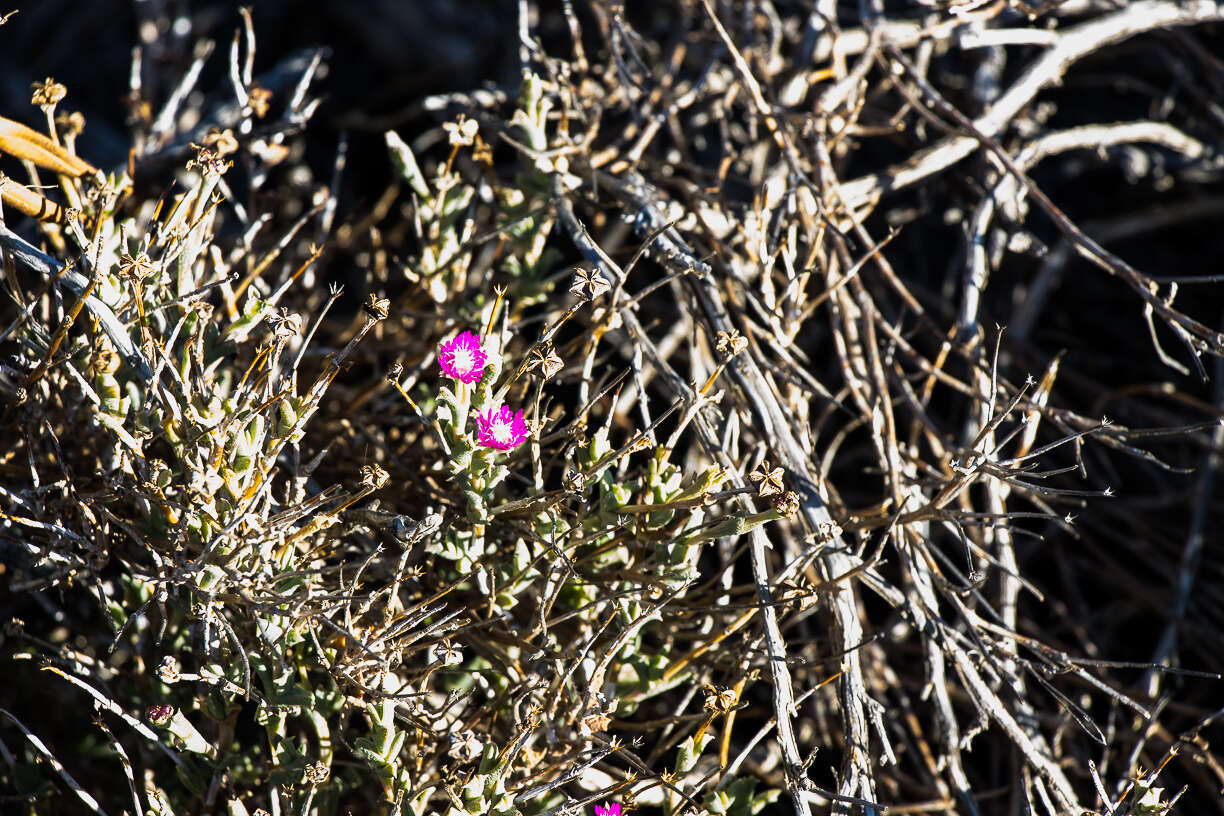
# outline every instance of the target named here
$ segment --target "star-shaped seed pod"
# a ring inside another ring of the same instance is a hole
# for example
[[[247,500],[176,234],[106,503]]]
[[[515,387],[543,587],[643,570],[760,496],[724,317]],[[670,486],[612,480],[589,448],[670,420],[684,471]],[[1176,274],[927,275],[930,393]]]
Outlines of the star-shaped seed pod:
[[[389,474],[382,468],[376,464],[363,466],[359,469],[360,483],[360,487],[365,490],[374,491],[382,488],[389,479]]]
[[[268,317],[267,321],[272,330],[273,337],[278,340],[286,340],[301,334],[302,326],[302,320],[301,316],[290,312],[282,307],[277,314]]]
[[[739,700],[736,691],[731,688],[702,683],[705,694],[704,708],[709,711],[725,714],[733,710],[738,704]]]
[[[784,490],[783,480],[784,472],[781,467],[770,469],[768,460],[762,460],[749,475],[749,480],[758,486],[758,496],[763,498],[779,494]]]
[[[748,346],[748,341],[736,328],[729,331],[718,331],[716,335],[717,339],[716,349],[720,352],[724,353],[728,358],[734,357],[743,351]]]
[[[528,370],[534,371],[539,368],[539,374],[543,380],[551,379],[564,367],[564,363],[551,343],[547,343],[532,350],[529,356]]]
[[[135,280],[142,281],[152,276],[156,271],[156,267],[148,254],[142,251],[133,256],[125,252],[120,257],[119,270],[122,275]]]
[[[46,108],[52,108],[66,96],[67,90],[65,86],[50,77],[46,77],[42,82],[36,82],[31,84],[32,93],[31,104]]]
[[[781,516],[788,517],[792,516],[797,513],[800,507],[800,500],[798,494],[793,491],[788,491],[773,499],[774,508]]]
[[[575,275],[569,291],[585,300],[592,300],[608,291],[610,287],[609,282],[596,270],[579,267],[575,269]]]
[[[376,320],[382,320],[386,319],[389,313],[390,303],[390,299],[380,298],[371,293],[363,304],[362,309],[366,315]]]

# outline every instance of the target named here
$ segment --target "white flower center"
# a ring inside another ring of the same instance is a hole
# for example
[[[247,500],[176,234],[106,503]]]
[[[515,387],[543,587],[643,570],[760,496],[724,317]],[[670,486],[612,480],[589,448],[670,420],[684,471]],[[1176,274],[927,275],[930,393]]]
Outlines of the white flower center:
[[[512,438],[512,430],[509,424],[503,420],[499,419],[493,422],[491,429],[492,435],[497,442],[501,444],[508,444]]]
[[[469,373],[473,367],[475,362],[474,355],[470,349],[460,347],[454,350],[452,358],[452,364],[456,371],[462,373]]]

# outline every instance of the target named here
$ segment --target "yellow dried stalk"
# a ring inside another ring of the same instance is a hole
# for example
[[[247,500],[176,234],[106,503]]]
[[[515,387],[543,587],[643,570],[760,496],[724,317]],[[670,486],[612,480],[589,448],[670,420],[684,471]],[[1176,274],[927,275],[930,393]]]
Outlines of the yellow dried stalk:
[[[17,122],[0,117],[0,151],[28,161],[39,167],[50,170],[60,175],[75,177],[99,172],[92,165],[73,154],[47,136]],[[0,195],[5,205],[43,221],[64,222],[64,209],[40,194],[0,175]]]
[[[8,178],[0,176],[0,197],[5,207],[11,207],[22,213],[44,221],[63,222],[64,212],[62,207],[38,193]]]
[[[59,174],[75,177],[99,172],[92,165],[71,153],[47,136],[15,121],[0,117],[0,151],[28,160],[39,166]]]

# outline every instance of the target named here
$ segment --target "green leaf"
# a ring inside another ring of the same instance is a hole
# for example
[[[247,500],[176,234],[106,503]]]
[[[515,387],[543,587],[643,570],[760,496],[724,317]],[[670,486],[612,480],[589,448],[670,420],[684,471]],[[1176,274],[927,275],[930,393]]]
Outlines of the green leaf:
[[[678,748],[675,772],[679,774],[685,774],[692,770],[704,750],[714,738],[708,729],[702,733],[699,741],[695,741],[696,735],[691,736],[681,742]]]
[[[393,164],[395,168],[415,192],[423,198],[428,198],[432,195],[424,175],[421,170],[413,152],[407,143],[394,131],[386,131],[385,139]]]

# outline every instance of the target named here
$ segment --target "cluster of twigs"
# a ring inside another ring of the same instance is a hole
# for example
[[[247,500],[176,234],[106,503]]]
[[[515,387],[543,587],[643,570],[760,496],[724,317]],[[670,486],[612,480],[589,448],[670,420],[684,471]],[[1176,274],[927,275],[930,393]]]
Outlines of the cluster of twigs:
[[[545,10],[519,3],[521,86],[428,97],[416,110],[436,126],[388,134],[388,190],[370,210],[343,212],[344,145],[325,186],[292,172],[311,125],[319,52],[256,75],[250,17],[229,51],[229,100],[183,115],[211,46],[160,100],[132,72],[133,148],[127,167],[102,174],[76,155],[44,84],[47,136],[14,126],[0,133],[0,151],[24,161],[29,183],[1,182],[6,289],[0,367],[0,537],[13,624],[6,630],[1,780],[9,800],[60,789],[99,812],[330,811],[388,806],[398,813],[566,813],[606,799],[672,813],[1162,813],[1180,796],[1200,813],[1218,809],[1224,770],[1209,739],[1220,713],[1221,599],[1206,549],[1217,541],[1224,370],[1218,277],[1150,248],[1134,263],[1117,244],[1220,215],[1224,3],[1215,2],[856,4],[695,1],[636,8],[594,1]],[[1066,86],[1144,62],[1144,115],[1097,120]],[[521,406],[532,428],[527,443],[503,455],[479,449],[463,431],[469,404]],[[447,390],[438,377],[437,344],[463,330],[478,332],[493,359],[479,388]],[[1104,178],[1139,200],[1084,219],[1075,177]],[[347,310],[331,275],[364,290],[364,306]],[[98,769],[122,766],[120,788]]]

